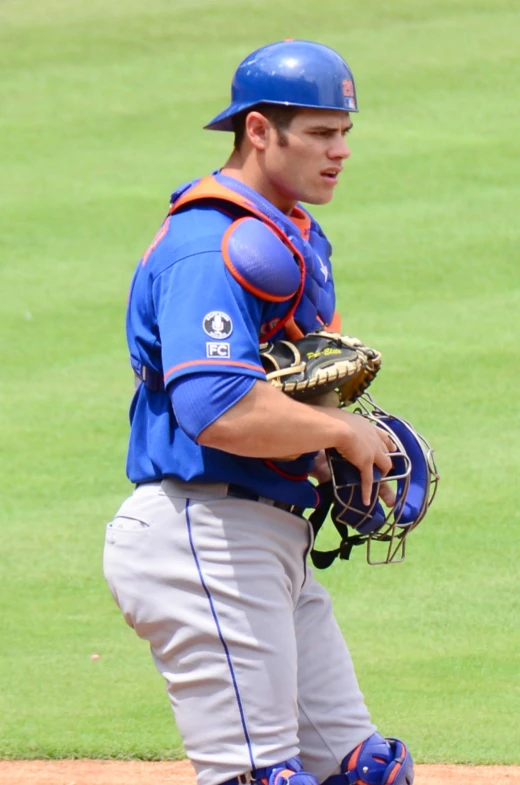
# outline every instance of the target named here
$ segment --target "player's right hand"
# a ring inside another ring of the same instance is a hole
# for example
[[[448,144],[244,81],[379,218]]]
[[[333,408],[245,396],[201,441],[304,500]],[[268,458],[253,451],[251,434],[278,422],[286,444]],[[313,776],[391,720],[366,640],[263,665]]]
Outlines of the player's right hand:
[[[388,453],[396,450],[395,446],[390,437],[385,431],[373,425],[365,418],[358,414],[342,411],[342,419],[345,419],[349,429],[341,429],[335,449],[347,460],[359,469],[361,477],[361,491],[363,504],[370,505],[372,491],[374,479],[373,472],[374,464],[380,469],[383,476],[387,475],[392,467],[392,460]]]

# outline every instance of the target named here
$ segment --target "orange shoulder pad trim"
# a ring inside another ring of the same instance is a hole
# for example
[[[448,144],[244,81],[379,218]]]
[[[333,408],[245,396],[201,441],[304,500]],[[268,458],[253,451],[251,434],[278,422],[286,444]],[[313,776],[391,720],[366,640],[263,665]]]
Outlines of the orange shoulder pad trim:
[[[169,214],[173,214],[175,211],[189,203],[209,198],[222,199],[239,205],[249,210],[254,206],[246,199],[237,193],[220,184],[213,176],[208,176],[203,178],[195,185],[187,190],[175,203],[169,210]]]
[[[302,237],[306,240],[308,240],[310,236],[311,224],[311,220],[308,214],[304,212],[301,208],[295,205],[289,217],[298,229]]]

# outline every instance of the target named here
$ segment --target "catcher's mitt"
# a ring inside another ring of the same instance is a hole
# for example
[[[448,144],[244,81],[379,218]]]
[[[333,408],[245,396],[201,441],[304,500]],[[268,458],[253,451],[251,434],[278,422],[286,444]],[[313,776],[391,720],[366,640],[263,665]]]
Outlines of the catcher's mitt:
[[[305,402],[333,390],[338,392],[340,405],[353,404],[372,382],[381,366],[381,353],[364,345],[359,339],[322,331],[309,334],[293,342],[282,340],[260,345],[260,355],[267,378],[275,387],[294,398]]]

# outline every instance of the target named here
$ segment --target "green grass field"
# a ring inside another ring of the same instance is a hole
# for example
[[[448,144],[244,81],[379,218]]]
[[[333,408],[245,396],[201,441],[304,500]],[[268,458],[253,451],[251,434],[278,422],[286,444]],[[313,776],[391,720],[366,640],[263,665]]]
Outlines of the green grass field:
[[[520,763],[520,711],[519,516],[516,485],[520,471],[520,316],[519,9],[516,0],[365,0],[283,3],[268,0],[4,0],[0,4],[0,232],[1,352],[0,385],[1,546],[0,555],[0,757],[175,757],[183,754],[163,689],[145,645],[127,629],[104,584],[101,568],[104,527],[130,488],[124,476],[128,405],[132,388],[124,337],[125,299],[133,267],[158,228],[174,186],[222,165],[231,138],[202,131],[200,127],[227,103],[231,74],[242,57],[261,44],[287,37],[318,39],[342,52],[355,72],[361,109],[351,141],[353,154],[333,204],[315,211],[334,242],[339,301],[346,329],[384,352],[384,370],[373,391],[381,405],[410,419],[435,445],[442,479],[438,498],[427,519],[412,536],[406,562],[396,567],[368,568],[361,553],[319,576],[331,591],[373,717],[383,733],[406,738],[418,762]]]

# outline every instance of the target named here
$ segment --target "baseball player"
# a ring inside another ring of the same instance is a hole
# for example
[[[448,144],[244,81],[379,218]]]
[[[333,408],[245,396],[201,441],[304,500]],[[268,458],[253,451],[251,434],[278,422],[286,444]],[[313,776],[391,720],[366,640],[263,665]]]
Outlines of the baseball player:
[[[364,503],[370,501],[374,466],[385,475],[391,468],[389,436],[360,416],[340,409],[315,407],[293,400],[267,383],[259,352],[259,342],[302,336],[320,327],[338,328],[328,238],[300,202],[323,205],[331,200],[350,152],[345,140],[358,105],[352,72],[340,54],[318,43],[290,40],[265,46],[245,58],[234,75],[231,104],[205,127],[210,130],[235,132],[235,146],[223,169],[177,188],[171,198],[169,213],[135,271],[129,295],[126,333],[137,385],[131,406],[127,474],[136,487],[107,528],[104,567],[109,587],[128,624],[150,645],[155,665],[164,678],[175,718],[200,785],[319,785],[345,785],[356,782],[372,785],[412,785],[414,764],[403,742],[377,733],[359,688],[348,649],[333,616],[330,599],[305,562],[312,545],[312,531],[301,510],[317,506],[320,496],[309,476],[324,476],[323,451],[333,447],[360,470]]]

